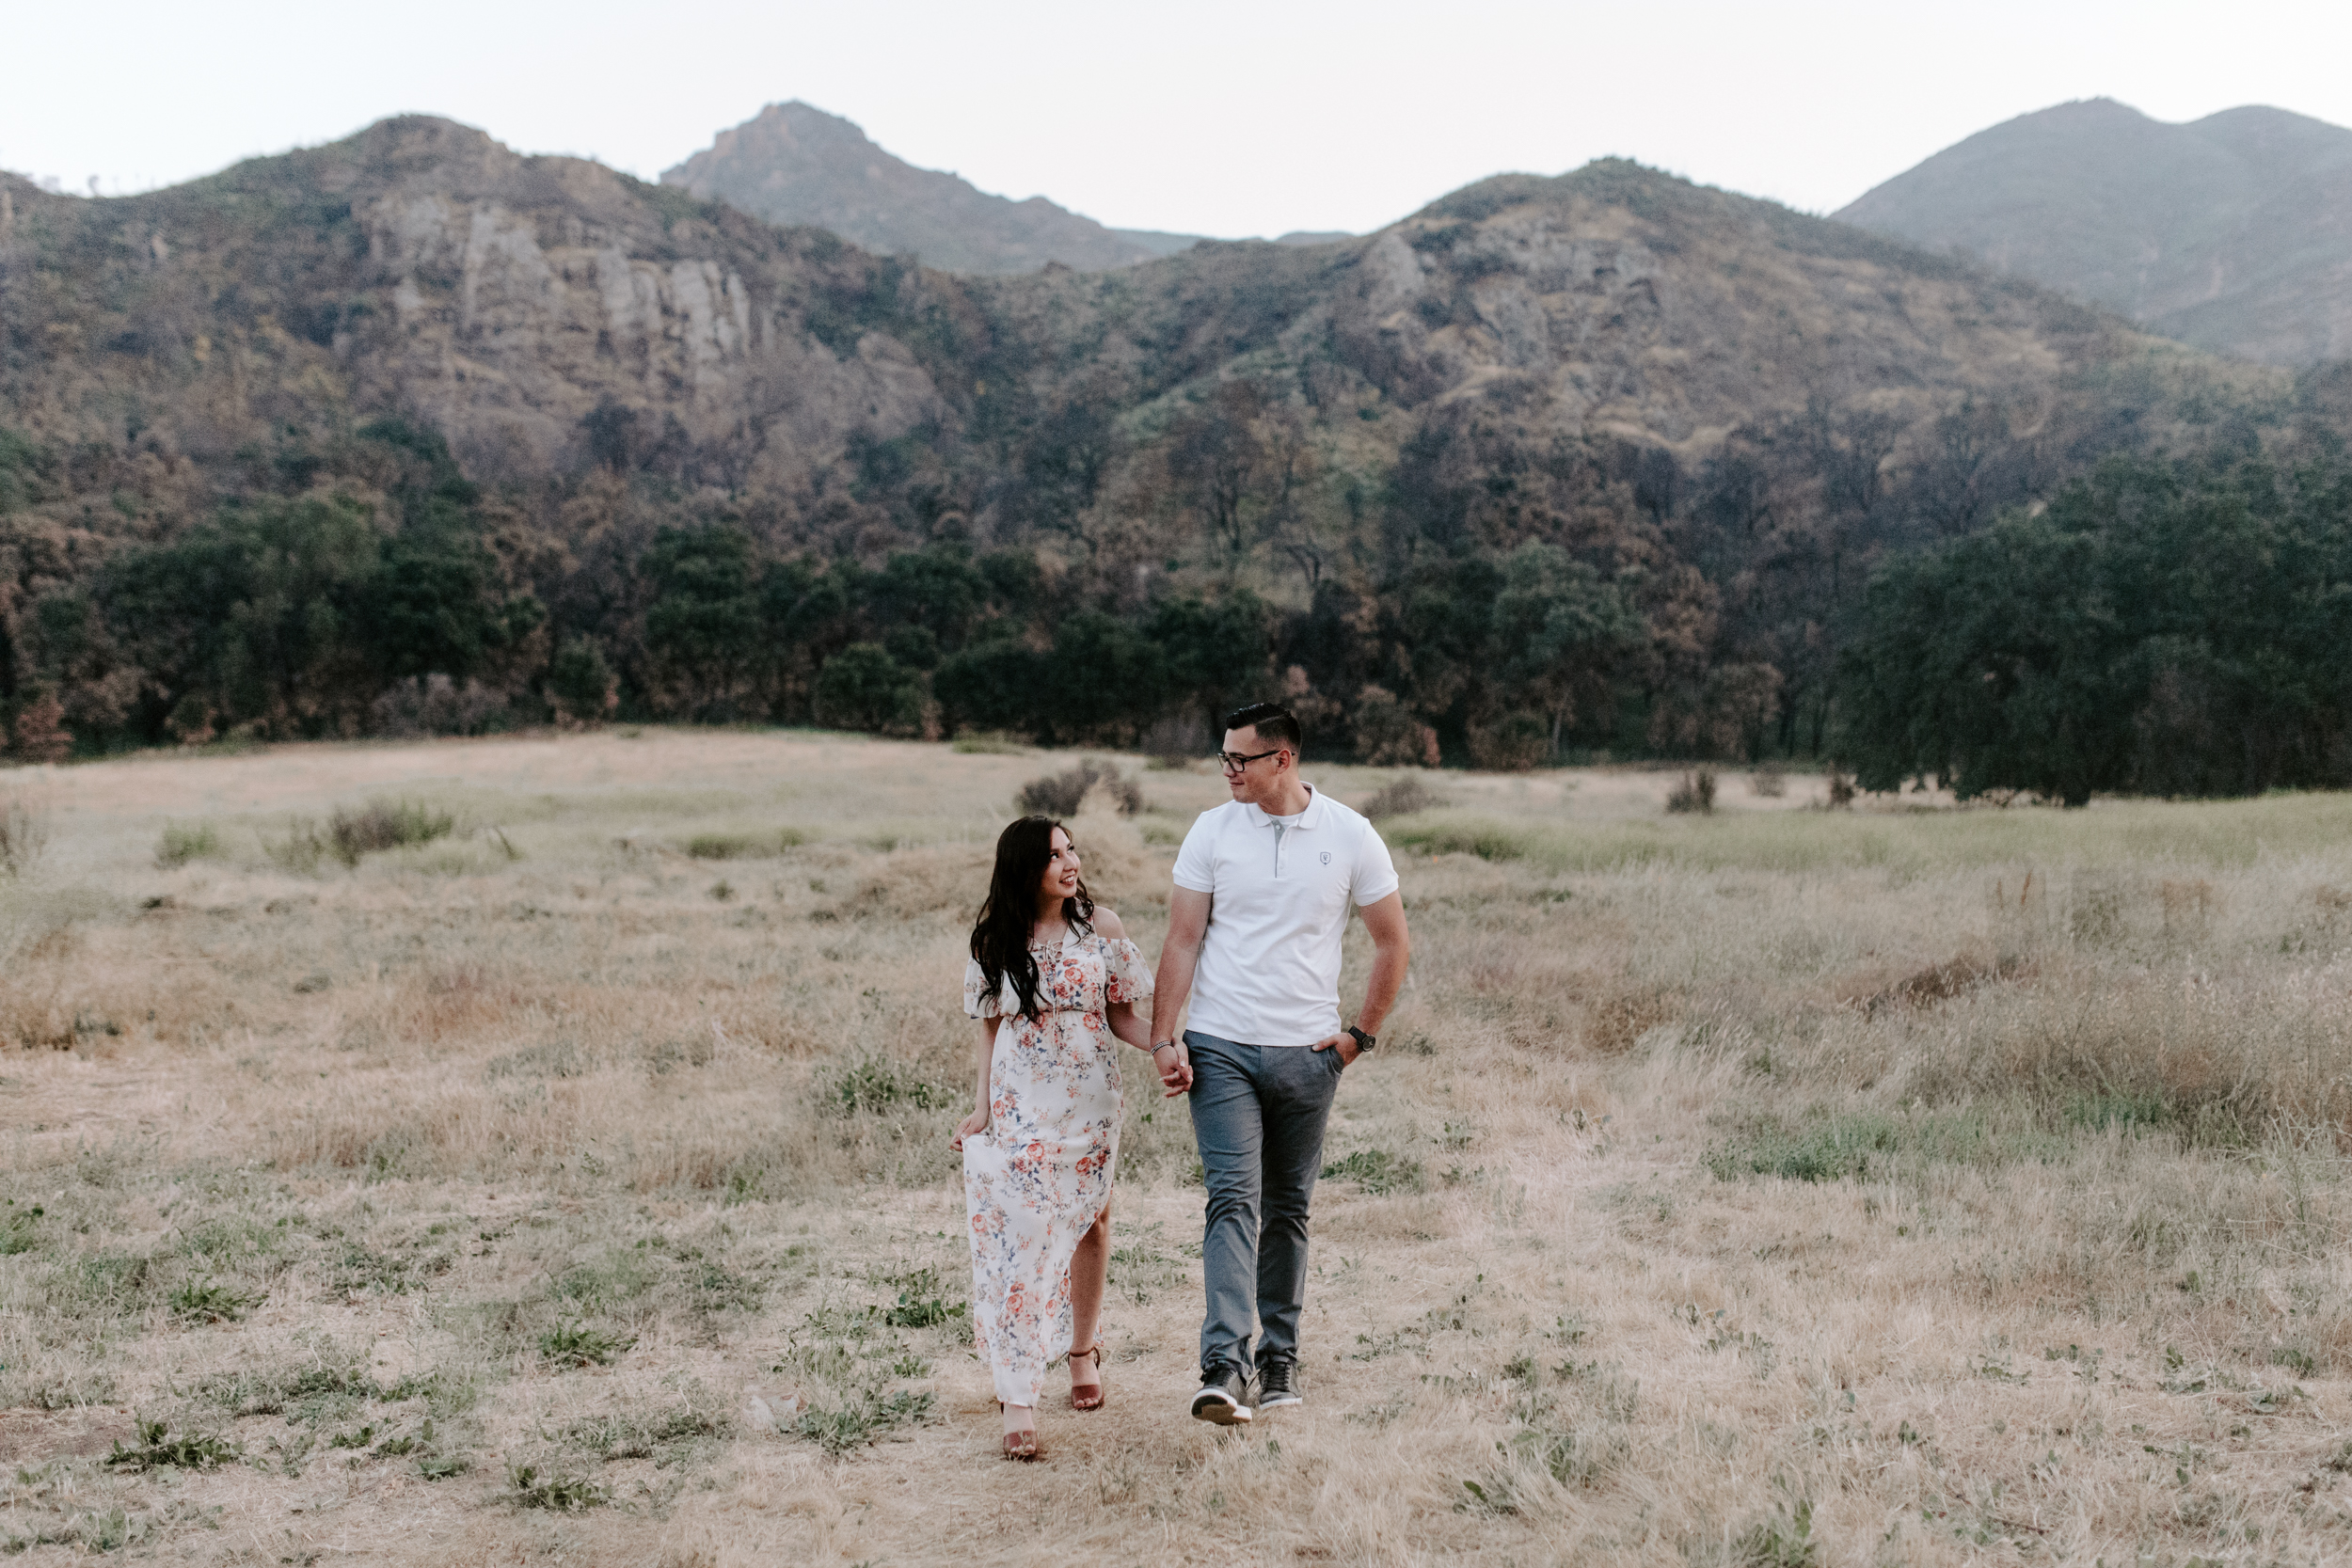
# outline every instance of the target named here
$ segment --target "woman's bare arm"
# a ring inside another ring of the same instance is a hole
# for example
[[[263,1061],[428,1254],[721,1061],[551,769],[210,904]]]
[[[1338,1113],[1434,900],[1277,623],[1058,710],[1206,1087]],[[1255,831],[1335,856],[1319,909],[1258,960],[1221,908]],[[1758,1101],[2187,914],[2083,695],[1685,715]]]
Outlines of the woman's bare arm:
[[[977,1019],[979,1031],[976,1054],[977,1076],[976,1108],[958,1127],[952,1140],[952,1147],[961,1151],[965,1138],[988,1131],[992,1119],[991,1086],[993,1050],[1002,1020],[996,1016]]]

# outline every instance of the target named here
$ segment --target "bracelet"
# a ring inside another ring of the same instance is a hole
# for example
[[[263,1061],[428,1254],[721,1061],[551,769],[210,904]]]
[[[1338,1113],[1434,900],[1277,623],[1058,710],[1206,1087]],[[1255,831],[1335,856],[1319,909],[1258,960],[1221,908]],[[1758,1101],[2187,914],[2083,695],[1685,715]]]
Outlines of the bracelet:
[[[1159,1043],[1151,1048],[1151,1053],[1155,1056],[1158,1051],[1164,1049],[1173,1049],[1177,1042],[1171,1040]]]

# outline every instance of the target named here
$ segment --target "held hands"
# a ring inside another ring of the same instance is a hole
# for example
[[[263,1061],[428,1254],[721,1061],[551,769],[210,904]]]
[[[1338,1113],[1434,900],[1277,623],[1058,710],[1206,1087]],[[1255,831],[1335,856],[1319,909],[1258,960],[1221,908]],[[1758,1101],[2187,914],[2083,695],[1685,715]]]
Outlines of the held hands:
[[[1343,1068],[1352,1064],[1362,1052],[1352,1035],[1343,1032],[1313,1043],[1311,1049],[1317,1052],[1336,1050],[1340,1053],[1340,1059]]]
[[[973,1111],[959,1124],[951,1141],[951,1148],[960,1152],[963,1147],[965,1139],[987,1132],[991,1125],[991,1113],[988,1107],[983,1106]]]
[[[1194,1076],[1189,1062],[1188,1050],[1182,1039],[1162,1044],[1152,1051],[1152,1058],[1164,1087],[1164,1098],[1173,1098],[1188,1092],[1192,1085]]]

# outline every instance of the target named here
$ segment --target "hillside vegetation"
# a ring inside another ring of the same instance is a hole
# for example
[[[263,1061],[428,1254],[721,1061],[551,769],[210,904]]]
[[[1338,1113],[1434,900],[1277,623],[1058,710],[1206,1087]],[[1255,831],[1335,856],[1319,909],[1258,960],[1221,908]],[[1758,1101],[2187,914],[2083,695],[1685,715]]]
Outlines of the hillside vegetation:
[[[469,730],[611,715],[822,722],[905,735],[1000,728],[1041,738],[1196,747],[1219,703],[1277,689],[1307,715],[1320,749],[1377,760],[1522,766],[1581,754],[1817,755],[1836,749],[1837,661],[1878,560],[2047,500],[2102,459],[2306,461],[2347,427],[2335,382],[2207,359],[2020,281],[1620,162],[1476,184],[1375,235],[1328,245],[1214,244],[1113,272],[960,278],[564,158],[522,158],[451,122],[413,118],[152,196],[90,202],[0,181],[0,705],[21,759],[171,740]]]

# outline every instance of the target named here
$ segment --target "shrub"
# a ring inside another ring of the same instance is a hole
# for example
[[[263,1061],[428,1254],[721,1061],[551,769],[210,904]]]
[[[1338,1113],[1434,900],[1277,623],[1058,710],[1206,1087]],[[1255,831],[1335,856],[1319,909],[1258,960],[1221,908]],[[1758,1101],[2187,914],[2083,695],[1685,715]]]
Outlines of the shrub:
[[[339,808],[331,815],[327,830],[329,851],[347,867],[356,867],[363,854],[423,844],[450,834],[455,828],[455,817],[415,803],[376,801],[356,811]]]
[[[872,732],[909,734],[922,726],[924,694],[916,673],[900,665],[881,643],[861,642],[850,644],[825,662],[815,684],[814,705],[818,721],[831,726]]]
[[[72,736],[65,724],[65,707],[55,692],[41,689],[19,707],[13,723],[14,753],[22,762],[53,764],[64,762],[72,753]]]
[[[12,796],[0,802],[0,877],[19,877],[36,862],[47,842],[47,825],[44,817],[37,812],[21,797]]]
[[[1061,817],[1077,816],[1089,792],[1101,787],[1121,815],[1132,816],[1141,810],[1145,800],[1139,784],[1121,777],[1115,766],[1089,758],[1073,769],[1029,781],[1015,799],[1019,811]]]
[[[1550,751],[1549,729],[1539,716],[1524,712],[1507,714],[1490,725],[1471,725],[1468,737],[1472,760],[1479,768],[1500,771],[1527,771],[1546,760]]]
[[[260,838],[264,852],[273,863],[289,871],[307,874],[315,870],[321,861],[332,851],[329,840],[313,819],[297,817],[289,819],[285,837],[275,840],[264,834]]]
[[[1416,776],[1407,774],[1392,782],[1365,801],[1361,809],[1366,817],[1377,820],[1439,808],[1449,803],[1446,799],[1427,786]]]
[[[729,860],[748,857],[760,853],[767,842],[746,834],[705,833],[692,836],[687,844],[687,853],[691,858],[706,860]]]
[[[1766,799],[1779,799],[1785,797],[1787,786],[1786,773],[1778,764],[1767,762],[1756,768],[1750,777],[1749,784],[1751,795]]]
[[[1852,775],[1834,769],[1829,775],[1827,788],[1827,807],[1834,810],[1851,809],[1858,792]]]
[[[1359,692],[1352,718],[1357,754],[1361,761],[1372,766],[1436,767],[1440,762],[1438,741],[1435,729],[1420,721],[1397,697],[1377,685],[1367,685]]]
[[[601,724],[617,706],[617,680],[599,644],[584,636],[565,642],[550,661],[543,687],[561,722],[571,727],[588,727]]]
[[[535,1466],[515,1465],[509,1467],[510,1498],[520,1507],[569,1513],[605,1505],[610,1501],[610,1493],[601,1484],[580,1478],[541,1474]]]
[[[159,866],[167,869],[179,867],[195,859],[219,857],[222,851],[217,831],[209,822],[191,825],[167,824],[159,839],[154,858]]]
[[[443,673],[432,673],[397,683],[378,696],[370,708],[373,728],[378,734],[398,737],[447,735],[467,736],[480,735],[507,727],[509,720],[508,696],[470,679],[459,683]]]
[[[1710,769],[1702,768],[1684,775],[1682,779],[1669,793],[1666,799],[1666,808],[1669,813],[1711,814],[1717,792],[1717,780]]]

